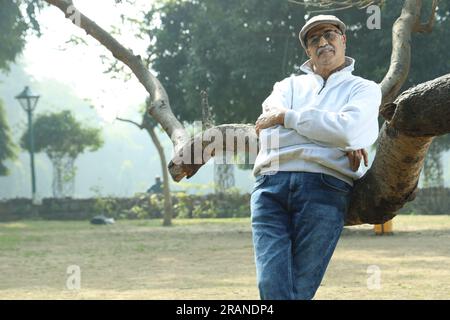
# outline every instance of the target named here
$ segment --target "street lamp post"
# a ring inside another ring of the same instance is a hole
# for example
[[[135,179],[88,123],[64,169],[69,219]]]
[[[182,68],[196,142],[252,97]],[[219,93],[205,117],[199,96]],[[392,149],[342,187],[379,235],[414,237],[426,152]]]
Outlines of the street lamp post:
[[[29,142],[30,146],[29,150],[30,156],[31,173],[32,191],[32,202],[35,203],[36,201],[36,183],[34,161],[34,134],[33,129],[32,114],[35,108],[40,97],[39,95],[33,94],[27,85],[24,90],[20,94],[15,97],[19,102],[24,110],[26,111],[28,116],[29,138]]]

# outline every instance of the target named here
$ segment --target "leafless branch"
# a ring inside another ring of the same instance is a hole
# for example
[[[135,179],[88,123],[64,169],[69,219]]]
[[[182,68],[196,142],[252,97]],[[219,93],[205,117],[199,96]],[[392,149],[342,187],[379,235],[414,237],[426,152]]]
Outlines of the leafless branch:
[[[145,127],[142,124],[138,124],[138,123],[132,120],[122,118],[118,117],[116,117],[116,120],[128,123],[130,123],[136,126],[140,129],[142,129]]]
[[[420,19],[421,18],[417,19],[414,29],[414,32],[419,33],[431,33],[435,22],[436,16],[436,11],[439,0],[433,0],[430,16],[427,23],[420,23]]]
[[[380,5],[382,4],[384,0],[343,0],[339,1],[333,0],[314,0],[306,1],[288,0],[288,2],[309,7],[323,8],[323,9],[308,11],[311,13],[318,13],[334,11],[339,11],[349,9],[353,7],[360,9],[364,9],[371,5],[375,4]]]

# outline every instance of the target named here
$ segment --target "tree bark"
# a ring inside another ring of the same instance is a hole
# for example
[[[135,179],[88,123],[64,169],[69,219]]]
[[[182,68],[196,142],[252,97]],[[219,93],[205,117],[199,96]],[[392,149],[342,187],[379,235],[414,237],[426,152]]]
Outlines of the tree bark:
[[[383,95],[382,105],[393,101],[407,78],[410,69],[411,57],[411,36],[420,16],[421,6],[421,0],[406,0],[403,7],[401,14],[394,24],[392,31],[392,42],[393,46],[389,70],[380,84]]]
[[[173,208],[171,194],[170,190],[169,177],[166,164],[167,164],[166,158],[164,153],[164,149],[157,136],[154,130],[154,128],[144,123],[143,127],[144,127],[150,136],[158,152],[160,160],[163,177],[164,206],[163,226],[170,226],[172,223],[173,212]]]
[[[174,157],[169,163],[168,167],[174,181],[178,182],[185,177],[189,178],[196,174],[196,172],[214,156],[223,156],[216,151],[228,150],[236,154],[254,153],[258,151],[258,137],[253,124],[223,124],[205,130],[204,132],[198,134],[191,138],[189,142],[185,144],[183,148],[176,152]]]
[[[381,111],[386,120],[382,128],[379,136],[376,156],[371,168],[364,177],[356,182],[346,224],[351,225],[365,223],[382,223],[394,217],[396,211],[402,207],[406,202],[414,200],[420,174],[425,160],[425,156],[434,137],[450,132],[450,73],[434,80],[421,84],[402,93],[395,102],[387,105]]]

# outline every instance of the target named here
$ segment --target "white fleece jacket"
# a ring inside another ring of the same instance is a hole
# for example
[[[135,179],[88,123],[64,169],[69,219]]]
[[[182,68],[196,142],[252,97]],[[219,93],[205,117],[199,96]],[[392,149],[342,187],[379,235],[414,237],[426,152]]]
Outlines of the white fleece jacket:
[[[377,119],[382,96],[380,87],[377,83],[352,75],[355,59],[346,56],[344,68],[330,75],[326,82],[320,75],[313,73],[310,60],[306,61],[301,68],[305,75],[292,76],[276,83],[271,94],[263,103],[263,113],[273,107],[279,106],[291,109],[285,114],[284,126],[279,125],[260,131],[260,149],[255,161],[253,175],[266,174],[276,171],[300,171],[326,173],[332,175],[353,185],[353,180],[359,179],[368,170],[362,162],[357,172],[351,170],[345,151],[355,150],[369,147],[376,141],[379,129]],[[272,138],[278,135],[278,143],[272,143],[277,140]]]

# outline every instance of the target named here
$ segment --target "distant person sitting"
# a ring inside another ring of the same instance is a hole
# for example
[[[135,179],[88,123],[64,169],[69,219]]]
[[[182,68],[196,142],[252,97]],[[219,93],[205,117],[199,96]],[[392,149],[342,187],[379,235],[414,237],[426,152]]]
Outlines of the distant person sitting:
[[[147,191],[147,193],[151,194],[155,194],[162,193],[162,182],[160,177],[158,175],[155,179],[155,184],[152,185]]]

